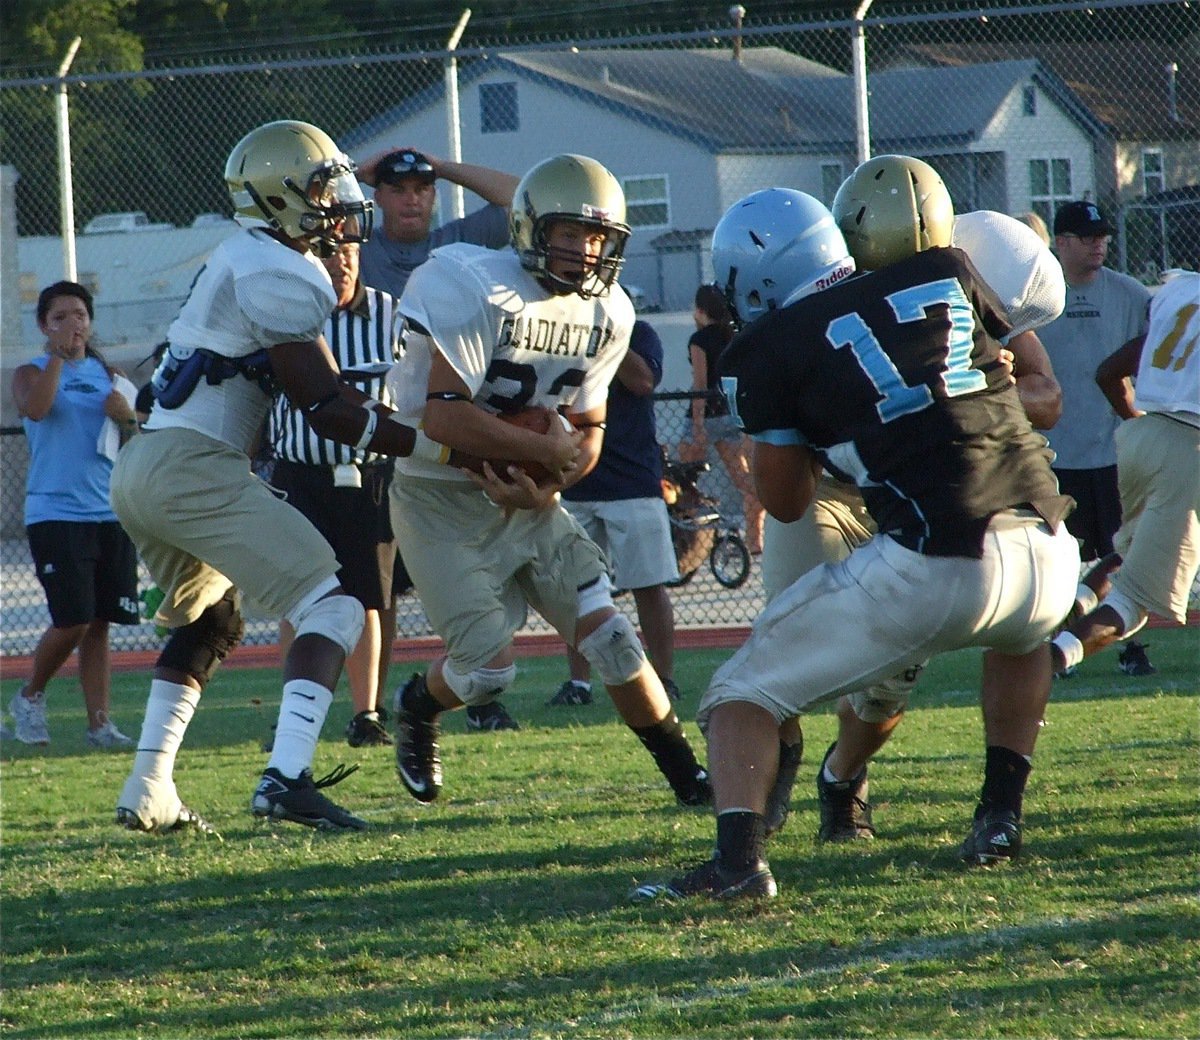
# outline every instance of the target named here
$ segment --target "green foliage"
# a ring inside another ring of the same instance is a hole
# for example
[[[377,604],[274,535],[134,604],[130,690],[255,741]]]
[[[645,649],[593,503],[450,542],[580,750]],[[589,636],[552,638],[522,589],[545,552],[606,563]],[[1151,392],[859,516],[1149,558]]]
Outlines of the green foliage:
[[[1138,680],[1119,675],[1112,652],[1085,662],[1074,679],[1056,684],[1026,803],[1026,854],[1018,864],[993,870],[963,870],[954,856],[979,789],[981,753],[977,653],[948,654],[931,664],[908,718],[871,770],[878,840],[849,847],[816,847],[813,771],[835,728],[828,711],[805,720],[808,751],[791,821],[769,850],[781,897],[766,905],[638,905],[627,902],[629,888],[709,855],[712,818],[676,808],[643,752],[602,696],[589,708],[545,708],[566,671],[561,657],[526,661],[506,702],[524,726],[518,733],[466,734],[460,716],[445,722],[446,788],[438,804],[422,808],[399,790],[389,749],[349,749],[340,739],[350,708],[339,695],[317,754],[318,770],[346,760],[363,768],[331,794],[372,822],[366,834],[327,836],[289,825],[256,825],[246,807],[265,757],[257,748],[277,710],[277,672],[223,670],[204,697],[176,771],[182,794],[219,827],[223,841],[129,835],[110,822],[114,800],[129,764],[128,754],[87,752],[74,681],[52,683],[49,749],[0,744],[3,803],[3,1031],[11,1037],[482,1036],[511,1037],[1186,1037],[1198,1032],[1200,928],[1195,883],[1200,691],[1194,630],[1150,633],[1158,675]],[[724,652],[678,654],[685,718]],[[148,682],[143,674],[116,675],[112,714],[133,733]],[[5,705],[18,686],[15,676],[4,682]]]

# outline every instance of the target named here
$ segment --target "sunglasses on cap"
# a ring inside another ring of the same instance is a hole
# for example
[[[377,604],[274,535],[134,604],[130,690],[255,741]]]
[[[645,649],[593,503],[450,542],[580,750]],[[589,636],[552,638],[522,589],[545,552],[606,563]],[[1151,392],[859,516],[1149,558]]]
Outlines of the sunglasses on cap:
[[[422,153],[407,150],[390,153],[380,160],[377,166],[376,180],[390,182],[406,176],[414,176],[431,183],[437,178],[432,165]]]

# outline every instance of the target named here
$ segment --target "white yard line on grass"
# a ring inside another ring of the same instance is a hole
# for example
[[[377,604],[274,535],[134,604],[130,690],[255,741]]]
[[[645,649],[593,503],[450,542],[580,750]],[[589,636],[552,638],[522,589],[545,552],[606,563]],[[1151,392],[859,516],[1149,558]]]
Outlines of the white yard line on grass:
[[[874,946],[867,952],[803,968],[790,964],[787,970],[764,976],[747,976],[699,989],[687,997],[659,997],[651,993],[633,1003],[615,1006],[595,1014],[583,1015],[564,1021],[532,1024],[524,1028],[484,1034],[485,1040],[501,1040],[529,1036],[564,1036],[591,1028],[603,1032],[604,1028],[641,1018],[648,1013],[690,1011],[714,1003],[740,998],[757,991],[776,988],[796,988],[815,981],[857,970],[885,971],[893,966],[928,960],[952,959],[998,948],[1014,947],[1040,940],[1062,940],[1064,929],[1106,921],[1111,922],[1115,936],[1122,920],[1145,909],[1161,910],[1173,903],[1191,908],[1193,901],[1180,899],[1138,901],[1125,905],[1119,912],[1085,913],[1069,917],[1059,917],[944,939],[918,939]]]

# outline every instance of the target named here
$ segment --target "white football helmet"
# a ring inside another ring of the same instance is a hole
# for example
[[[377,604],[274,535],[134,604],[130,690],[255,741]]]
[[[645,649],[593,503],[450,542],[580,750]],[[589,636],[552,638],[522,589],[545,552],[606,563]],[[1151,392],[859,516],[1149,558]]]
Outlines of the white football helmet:
[[[875,270],[930,248],[950,245],[954,221],[953,203],[941,178],[931,166],[919,159],[900,155],[881,155],[860,164],[839,188],[832,207],[834,217],[858,266],[865,270]]]
[[[854,273],[856,267],[829,210],[814,197],[793,189],[771,188],[752,193],[731,206],[713,230],[712,259],[716,284],[722,289],[737,321],[743,325],[806,294],[826,288]]]
[[[614,176],[596,160],[581,155],[563,154],[542,161],[527,172],[517,186],[511,206],[510,217],[511,238],[523,265],[554,292],[562,294],[574,292],[585,298],[605,295],[622,267],[624,250],[630,234],[623,191]],[[602,230],[606,236],[602,254],[593,271],[587,272],[581,283],[556,277],[547,267],[551,252],[546,239],[547,224],[554,219],[567,219]]]
[[[225,177],[238,221],[253,226],[262,224],[309,244],[319,255],[330,255],[340,243],[367,241],[372,223],[372,203],[365,200],[354,173],[355,166],[324,131],[308,123],[286,120],[267,123],[248,133],[232,150],[226,164]]]

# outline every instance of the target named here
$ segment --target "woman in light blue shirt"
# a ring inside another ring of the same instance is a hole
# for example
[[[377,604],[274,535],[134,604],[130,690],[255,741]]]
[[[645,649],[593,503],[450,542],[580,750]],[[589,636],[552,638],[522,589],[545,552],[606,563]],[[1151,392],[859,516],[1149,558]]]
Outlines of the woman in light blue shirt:
[[[46,339],[45,353],[15,370],[12,388],[30,448],[25,510],[26,528],[35,568],[46,595],[51,622],[35,649],[31,677],[10,704],[17,739],[26,744],[49,744],[44,693],[46,685],[78,647],[80,680],[88,713],[87,743],[105,749],[133,744],[108,718],[110,691],[109,623],[138,624],[136,551],[119,524],[109,504],[109,480],[113,463],[109,419],[124,436],[137,430],[132,403],[114,386],[114,372],[88,343],[94,311],[91,293],[79,283],[63,281],[45,288],[38,298],[37,321]]]

